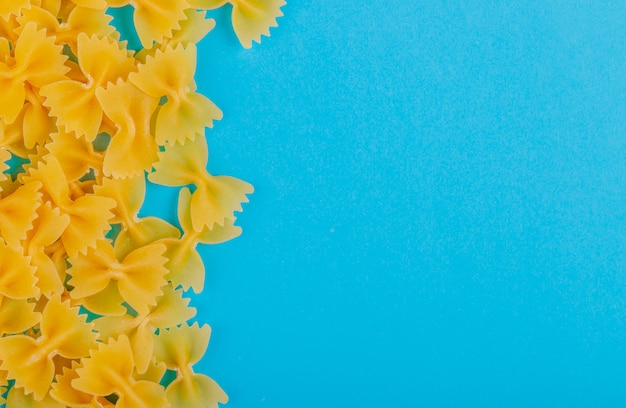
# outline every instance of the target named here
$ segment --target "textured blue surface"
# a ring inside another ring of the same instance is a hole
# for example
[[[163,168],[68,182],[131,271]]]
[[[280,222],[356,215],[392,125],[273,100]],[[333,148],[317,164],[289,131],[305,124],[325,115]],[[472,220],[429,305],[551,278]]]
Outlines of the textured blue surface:
[[[387,1],[354,2],[292,0],[272,37],[248,51],[239,47],[224,12],[215,13],[219,25],[199,46],[198,88],[222,108],[225,118],[208,132],[211,172],[236,176],[254,184],[256,191],[238,221],[245,233],[233,242],[201,249],[208,269],[205,293],[193,299],[201,320],[213,326],[213,338],[199,370],[213,376],[230,395],[229,408],[280,407],[443,407],[616,406],[626,404],[626,274],[626,41],[626,6],[595,1]]]

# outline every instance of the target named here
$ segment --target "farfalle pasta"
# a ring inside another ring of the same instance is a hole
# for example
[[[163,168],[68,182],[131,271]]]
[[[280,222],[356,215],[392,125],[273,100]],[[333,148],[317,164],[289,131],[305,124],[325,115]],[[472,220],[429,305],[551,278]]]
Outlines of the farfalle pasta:
[[[235,219],[253,186],[234,177],[210,174],[207,170],[208,146],[205,133],[223,113],[209,98],[196,90],[196,43],[217,25],[206,12],[230,3],[233,30],[246,49],[276,25],[284,0],[16,0],[0,2],[0,267],[0,407],[216,407],[229,399],[214,379],[193,370],[208,346],[211,327],[191,321],[197,316],[186,291],[203,291],[205,270],[197,245],[215,244],[235,238],[242,232]],[[139,216],[149,182],[178,188],[178,226],[156,216]],[[106,11],[120,7],[132,7],[133,23],[143,49],[129,50]]]

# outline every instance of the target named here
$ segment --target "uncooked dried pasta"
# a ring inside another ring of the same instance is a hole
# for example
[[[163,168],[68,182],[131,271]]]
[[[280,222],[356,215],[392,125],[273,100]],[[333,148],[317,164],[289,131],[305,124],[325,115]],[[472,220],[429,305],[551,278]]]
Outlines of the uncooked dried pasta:
[[[229,399],[214,379],[193,370],[208,346],[211,327],[191,321],[197,316],[186,291],[203,291],[205,270],[197,246],[223,242],[239,236],[242,228],[235,226],[236,214],[253,190],[251,185],[234,177],[210,174],[207,170],[208,146],[205,133],[223,113],[208,97],[197,92],[195,79],[197,51],[196,44],[216,26],[206,11],[227,5],[232,9],[232,27],[242,45],[248,48],[276,25],[284,0],[16,0],[0,2],[0,237],[0,407],[84,407],[216,407]],[[146,195],[147,181],[178,189],[178,227],[156,216],[139,216]],[[143,49],[130,51],[115,28],[108,9],[131,6],[134,26]]]

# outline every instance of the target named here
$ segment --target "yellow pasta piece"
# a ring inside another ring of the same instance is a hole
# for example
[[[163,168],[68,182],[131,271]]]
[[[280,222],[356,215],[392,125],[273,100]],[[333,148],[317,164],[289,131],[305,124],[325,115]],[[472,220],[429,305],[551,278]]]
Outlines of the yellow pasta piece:
[[[40,328],[40,336],[36,339],[26,335],[18,335],[0,338],[0,368],[8,371],[8,378],[15,380],[15,386],[24,389],[27,394],[33,393],[35,400],[41,400],[46,396],[55,374],[55,364],[53,359],[57,355],[72,359],[88,356],[89,351],[94,345],[97,335],[92,331],[93,325],[85,322],[87,316],[78,314],[78,308],[71,308],[68,302],[62,302],[57,298],[51,298],[43,310]]]
[[[129,75],[129,81],[147,94],[156,98],[167,97],[167,101],[161,106],[157,114],[155,126],[155,136],[158,144],[162,145],[166,143],[184,143],[186,139],[193,139],[198,134],[204,134],[204,127],[211,127],[214,120],[222,119],[222,111],[206,97],[196,92],[196,85],[193,78],[196,68],[196,56],[197,50],[194,43],[190,43],[185,48],[181,43],[175,47],[169,46],[162,50],[158,49],[154,56],[147,56],[145,64],[139,65],[137,72]]]
[[[284,15],[280,9],[287,3],[283,0],[189,0],[190,4],[195,8],[208,9],[213,9],[221,7],[227,3],[232,4],[232,22],[233,28],[241,44],[246,48],[251,48],[253,41],[261,43],[261,35],[270,36],[269,29],[277,26],[276,19]]]
[[[111,136],[111,140],[105,153],[103,171],[106,176],[112,176],[116,178],[133,177],[141,174],[151,168],[152,164],[157,158],[158,146],[150,130],[151,118],[158,105],[158,99],[145,94],[138,89],[132,84],[119,79],[114,85],[110,85],[107,89],[96,89],[96,95],[106,115],[116,124],[117,130],[115,134]],[[134,155],[128,155],[129,151],[133,151]]]
[[[218,407],[218,403],[224,403],[228,402],[228,397],[215,381],[203,374],[194,373],[192,366],[202,358],[208,345],[211,329],[207,324],[200,328],[196,322],[191,326],[184,325],[161,331],[155,339],[155,356],[157,360],[165,363],[168,369],[175,370],[178,377],[168,385],[166,392],[168,401],[175,407],[203,408]]]
[[[179,22],[185,18],[184,11],[189,8],[189,3],[185,0],[108,0],[107,2],[110,7],[120,7],[132,4],[134,7],[133,19],[136,30],[143,47],[150,48],[154,42],[161,43],[172,36],[172,31],[180,28]]]
[[[253,193],[253,188],[250,184],[230,176],[212,176],[206,169],[208,158],[208,150],[206,140],[202,137],[196,137],[193,141],[189,141],[183,145],[166,146],[165,151],[158,153],[159,161],[154,164],[155,171],[148,176],[151,182],[168,186],[182,186],[194,183],[196,190],[191,197],[190,210],[193,229],[201,232],[205,227],[212,228],[216,225],[223,226],[226,221],[234,221],[235,217],[234,212],[242,211],[241,204],[248,201],[246,195]]]
[[[107,343],[101,343],[96,351],[91,352],[89,358],[83,359],[83,367],[75,369],[79,377],[71,380],[71,385],[79,391],[96,396],[107,396],[114,393],[119,397],[115,406],[119,408],[131,408],[165,407],[170,406],[167,402],[163,388],[157,383],[145,380],[136,380],[133,376],[134,362],[132,352],[128,338],[122,334],[116,339],[110,338]],[[108,367],[104,371],[102,367]]]
[[[73,299],[80,299],[94,295],[104,290],[109,284],[111,280],[117,281],[119,292],[123,299],[140,314],[147,314],[150,306],[156,305],[156,298],[163,293],[161,289],[166,283],[164,276],[168,271],[163,265],[168,261],[163,255],[166,248],[161,244],[152,244],[136,249],[130,253],[122,260],[118,262],[113,248],[109,241],[103,239],[97,243],[96,248],[88,250],[86,255],[75,258],[69,257],[71,266],[67,272],[72,276],[68,283],[74,287],[70,294]]]
[[[180,28],[179,21],[185,18],[184,12],[189,6],[186,0],[135,0],[135,5],[134,20],[136,31],[143,46],[149,48],[153,42],[161,43],[166,38],[171,37],[172,31]]]
[[[82,32],[77,39],[77,57],[79,66],[87,81],[86,83],[73,80],[56,81],[41,88],[41,94],[46,97],[45,105],[49,107],[53,116],[57,117],[58,124],[64,126],[67,131],[73,131],[79,136],[85,136],[86,140],[90,142],[96,138],[101,126],[103,111],[96,97],[96,90],[104,87],[109,82],[113,82],[120,78],[125,78],[134,66],[134,61],[125,49],[120,48],[119,43],[110,38],[89,37]],[[90,111],[88,115],[83,114],[84,110]]]
[[[191,194],[187,188],[183,188],[179,194],[178,211],[178,218],[184,233],[182,239],[164,239],[159,242],[167,246],[166,256],[168,260],[166,266],[169,272],[166,278],[176,287],[180,286],[185,290],[192,289],[196,293],[200,293],[204,287],[205,269],[201,257],[196,248],[199,243],[208,244],[215,244],[227,241],[241,235],[241,228],[233,225],[234,220],[226,221],[223,226],[215,226],[211,229],[205,227],[202,231],[195,231],[192,226],[190,210]]]

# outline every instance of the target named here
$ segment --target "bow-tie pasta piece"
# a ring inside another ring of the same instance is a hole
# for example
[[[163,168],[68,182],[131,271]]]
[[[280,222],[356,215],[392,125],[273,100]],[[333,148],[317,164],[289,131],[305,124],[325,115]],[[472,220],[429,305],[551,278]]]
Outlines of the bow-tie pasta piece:
[[[231,15],[233,29],[244,48],[252,48],[252,41],[259,43],[261,42],[261,35],[270,36],[269,28],[277,27],[276,19],[284,15],[280,9],[287,3],[283,0],[188,0],[193,7],[203,9],[213,9],[221,7],[228,3],[232,4],[232,17]]]
[[[142,92],[131,83],[119,79],[116,83],[108,86],[106,90],[101,88],[96,90],[96,95],[106,115],[115,123],[116,131],[112,136],[104,157],[103,169],[104,175],[116,178],[134,177],[150,170],[157,158],[158,146],[151,131],[151,118],[158,106],[159,100]],[[130,156],[128,152],[134,152]]]
[[[218,408],[218,402],[223,404],[228,401],[228,397],[217,383],[209,377],[203,374],[195,373],[192,367],[202,358],[208,346],[211,329],[207,324],[200,328],[196,322],[192,326],[184,325],[160,331],[155,340],[155,360],[164,362],[167,368],[176,372],[176,379],[167,386],[166,393],[168,401],[175,407],[198,408]]]
[[[107,288],[112,281],[116,281],[119,292],[122,297],[137,313],[144,314],[149,313],[149,307],[156,305],[156,298],[163,293],[161,287],[167,283],[163,276],[168,272],[164,265],[168,261],[163,255],[166,249],[163,244],[152,244],[136,249],[130,253],[122,260],[118,260],[111,244],[108,240],[100,240],[95,249],[89,249],[86,254],[69,260],[71,267],[66,272],[72,276],[68,283],[74,288],[69,295],[74,299],[79,299],[98,294]]]
[[[38,339],[23,334],[0,338],[0,368],[8,371],[8,378],[15,381],[15,387],[24,388],[26,394],[33,393],[35,400],[40,401],[46,396],[56,372],[55,363],[55,356],[61,356],[70,359],[75,359],[87,356],[90,349],[94,348],[97,335],[93,330],[93,325],[86,322],[86,315],[78,315],[78,307],[71,308],[68,301],[62,302],[57,297],[48,301],[43,311]]]
[[[170,38],[173,30],[180,29],[180,21],[186,18],[184,11],[190,7],[186,0],[109,0],[107,4],[111,7],[121,7],[131,4],[134,8],[133,18],[136,31],[143,47],[149,48],[155,43],[161,43]]]
[[[191,197],[190,210],[193,229],[201,232],[206,226],[210,229],[216,225],[223,226],[225,222],[234,221],[235,217],[234,213],[242,210],[241,203],[249,202],[246,195],[253,193],[253,187],[244,181],[228,176],[213,176],[206,169],[208,158],[208,149],[206,139],[198,136],[193,140],[181,145],[166,146],[164,151],[158,153],[159,161],[154,164],[154,172],[150,173],[148,177],[151,182],[167,186],[182,186],[194,184],[196,188]]]
[[[196,56],[197,50],[195,44],[191,43],[185,47],[179,43],[175,48],[168,46],[164,50],[158,49],[154,56],[147,56],[144,64],[139,65],[136,73],[132,73],[129,77],[129,81],[150,96],[157,98],[167,97],[167,101],[161,106],[157,114],[155,125],[155,137],[159,145],[176,142],[183,143],[188,139],[193,139],[198,134],[204,134],[205,127],[211,127],[214,120],[222,119],[222,111],[205,96],[196,92],[196,85],[194,78],[196,67]]]
[[[89,37],[85,34],[79,34],[77,42],[77,58],[81,72],[85,76],[85,81],[67,80],[58,81],[41,88],[41,94],[46,97],[45,105],[50,108],[51,115],[56,117],[59,125],[64,126],[67,131],[75,132],[77,136],[83,136],[91,143],[96,137],[101,127],[103,110],[96,96],[96,91],[104,87],[110,82],[114,82],[119,78],[124,79],[134,67],[134,60],[127,50],[121,48],[118,42],[110,38]]]
[[[157,383],[145,380],[138,380],[133,377],[134,361],[129,340],[125,335],[121,335],[116,339],[110,338],[107,343],[100,343],[98,349],[91,352],[89,357],[82,360],[83,366],[76,369],[78,377],[71,381],[71,385],[77,390],[95,396],[104,397],[114,394],[118,397],[115,407],[122,408],[149,407],[165,407],[169,406],[166,399],[163,387]],[[101,369],[106,366],[106,370]]]
[[[185,290],[192,289],[195,293],[199,293],[203,290],[205,275],[205,269],[201,257],[196,248],[199,243],[206,244],[215,244],[224,242],[241,235],[241,228],[233,225],[234,220],[226,221],[222,227],[217,225],[210,229],[206,226],[201,232],[193,229],[190,211],[191,195],[189,189],[184,188],[180,190],[178,205],[178,218],[184,233],[181,239],[164,239],[159,242],[167,246],[166,256],[168,260],[167,267],[169,272],[166,277],[174,287],[180,286]]]

